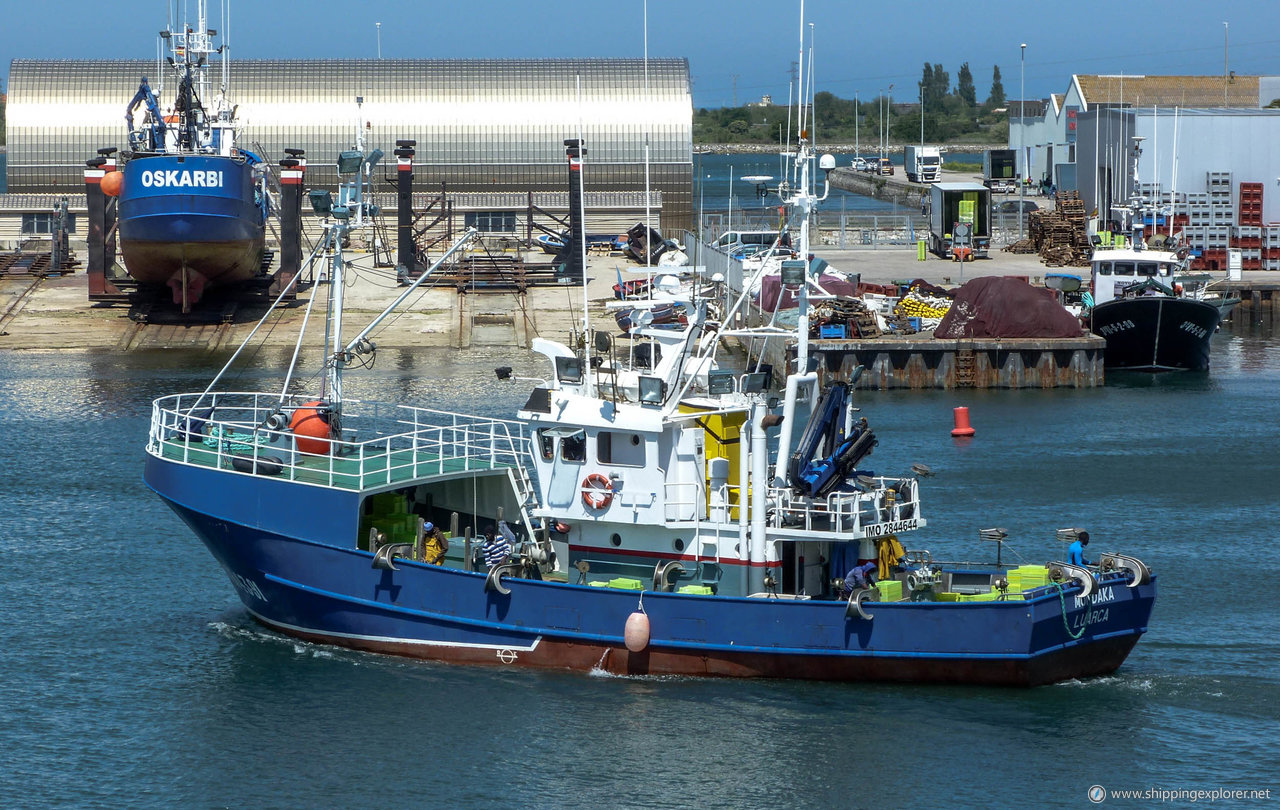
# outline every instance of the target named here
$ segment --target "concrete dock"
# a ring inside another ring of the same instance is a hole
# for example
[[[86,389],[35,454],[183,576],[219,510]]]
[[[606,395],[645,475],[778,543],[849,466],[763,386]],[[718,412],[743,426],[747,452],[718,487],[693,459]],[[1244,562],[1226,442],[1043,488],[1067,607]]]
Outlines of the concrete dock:
[[[859,385],[880,388],[1092,387],[1102,384],[1102,339],[1088,335],[1066,341],[1014,340],[934,341],[929,334],[868,340],[813,340],[825,376],[842,379],[859,363],[868,369]],[[0,276],[0,350],[88,350],[139,351],[173,349],[231,351],[251,332],[265,310],[261,304],[241,304],[227,320],[196,324],[141,323],[131,318],[128,305],[89,302],[86,274],[82,270],[57,277]],[[574,284],[462,293],[453,286],[426,287],[417,293],[407,311],[389,322],[376,338],[380,344],[399,348],[440,347],[462,349],[486,346],[528,347],[535,336],[567,341],[570,329],[581,324],[583,284]],[[993,251],[991,258],[962,264],[929,256],[918,262],[915,251],[900,249],[841,249],[823,246],[816,253],[837,270],[858,274],[868,283],[903,282],[918,278],[943,286],[954,286],[983,275],[1022,276],[1036,284],[1049,271],[1036,256]],[[402,292],[386,269],[375,267],[372,254],[351,254],[352,282],[345,295],[351,323],[364,322]],[[616,331],[605,303],[613,301],[618,269],[634,272],[641,269],[625,255],[589,256],[586,292],[594,327]],[[1272,319],[1279,280],[1274,273],[1248,272],[1240,290],[1246,301],[1241,311],[1253,318],[1252,306]],[[301,328],[307,299],[326,287],[317,284],[306,288],[266,334],[266,345],[292,346]],[[782,368],[783,350],[779,346],[769,359]]]

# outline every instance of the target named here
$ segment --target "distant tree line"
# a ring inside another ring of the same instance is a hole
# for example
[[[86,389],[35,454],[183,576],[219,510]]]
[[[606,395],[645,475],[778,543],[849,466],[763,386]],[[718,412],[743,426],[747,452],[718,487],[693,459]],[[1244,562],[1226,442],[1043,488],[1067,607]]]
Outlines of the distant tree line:
[[[941,64],[925,63],[915,97],[893,99],[879,95],[870,99],[845,99],[828,92],[815,93],[812,118],[816,135],[820,142],[855,143],[855,138],[870,146],[878,143],[882,126],[887,121],[890,141],[894,143],[916,143],[921,137],[921,100],[923,104],[924,139],[926,143],[958,142],[1004,144],[1008,139],[1008,118],[1004,109],[1006,100],[998,66],[993,67],[991,86],[986,101],[979,105],[972,71],[967,62],[958,69],[954,88],[949,74]],[[694,143],[777,143],[787,136],[788,110],[783,106],[751,104],[745,106],[714,109],[701,108],[694,112]],[[796,135],[792,120],[790,137]]]

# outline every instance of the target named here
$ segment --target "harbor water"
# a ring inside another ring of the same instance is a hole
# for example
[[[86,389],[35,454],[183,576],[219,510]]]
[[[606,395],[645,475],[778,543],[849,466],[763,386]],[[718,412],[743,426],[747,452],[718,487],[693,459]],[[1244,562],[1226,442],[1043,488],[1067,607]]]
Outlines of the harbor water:
[[[888,474],[922,461],[935,470],[922,487],[930,527],[903,539],[944,559],[989,559],[997,550],[977,539],[979,528],[1001,526],[1010,534],[1002,556],[1036,562],[1066,556],[1053,530],[1076,525],[1092,532],[1091,553],[1116,550],[1142,558],[1158,573],[1161,590],[1148,634],[1114,676],[1031,689],[605,677],[421,663],[297,642],[256,626],[211,556],[140,481],[151,398],[202,388],[226,357],[199,353],[4,353],[0,357],[0,605],[0,693],[6,718],[0,726],[0,807],[27,807],[847,807],[1083,807],[1087,790],[1279,790],[1280,692],[1276,523],[1280,446],[1280,336],[1239,324],[1215,336],[1210,374],[1111,376],[1105,388],[1079,391],[859,392],[860,403],[880,441],[868,464]],[[348,374],[346,394],[507,415],[527,398],[528,383],[497,383],[490,369],[511,364],[519,375],[543,376],[547,369],[534,355],[497,348],[474,352],[382,350],[373,370]],[[257,355],[232,389],[273,389],[288,353]],[[952,408],[968,405],[976,438],[951,439]]]

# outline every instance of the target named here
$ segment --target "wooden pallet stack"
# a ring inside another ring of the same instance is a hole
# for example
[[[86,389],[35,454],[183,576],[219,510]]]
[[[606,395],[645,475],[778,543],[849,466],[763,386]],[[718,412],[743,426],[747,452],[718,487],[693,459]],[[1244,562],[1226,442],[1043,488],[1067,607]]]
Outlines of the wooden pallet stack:
[[[1090,265],[1091,247],[1087,232],[1084,204],[1076,191],[1058,193],[1055,198],[1055,209],[1051,211],[1033,211],[1029,217],[1029,237],[1004,248],[1008,252],[1024,254],[1038,253],[1047,267],[1075,266],[1081,267]]]

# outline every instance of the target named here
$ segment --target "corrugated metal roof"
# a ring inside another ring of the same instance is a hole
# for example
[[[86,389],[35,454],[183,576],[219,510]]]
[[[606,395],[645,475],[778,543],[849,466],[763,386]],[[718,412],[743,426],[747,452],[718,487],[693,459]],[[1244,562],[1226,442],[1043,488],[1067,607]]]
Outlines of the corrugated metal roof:
[[[1259,107],[1259,76],[1236,76],[1228,82],[1220,76],[1133,76],[1111,75],[1076,75],[1076,79],[1086,105],[1171,106],[1218,107]]]
[[[1019,113],[1028,118],[1039,118],[1044,116],[1047,108],[1047,101],[1043,99],[1026,99],[1024,100],[1006,100],[1005,106],[1011,117]]]

